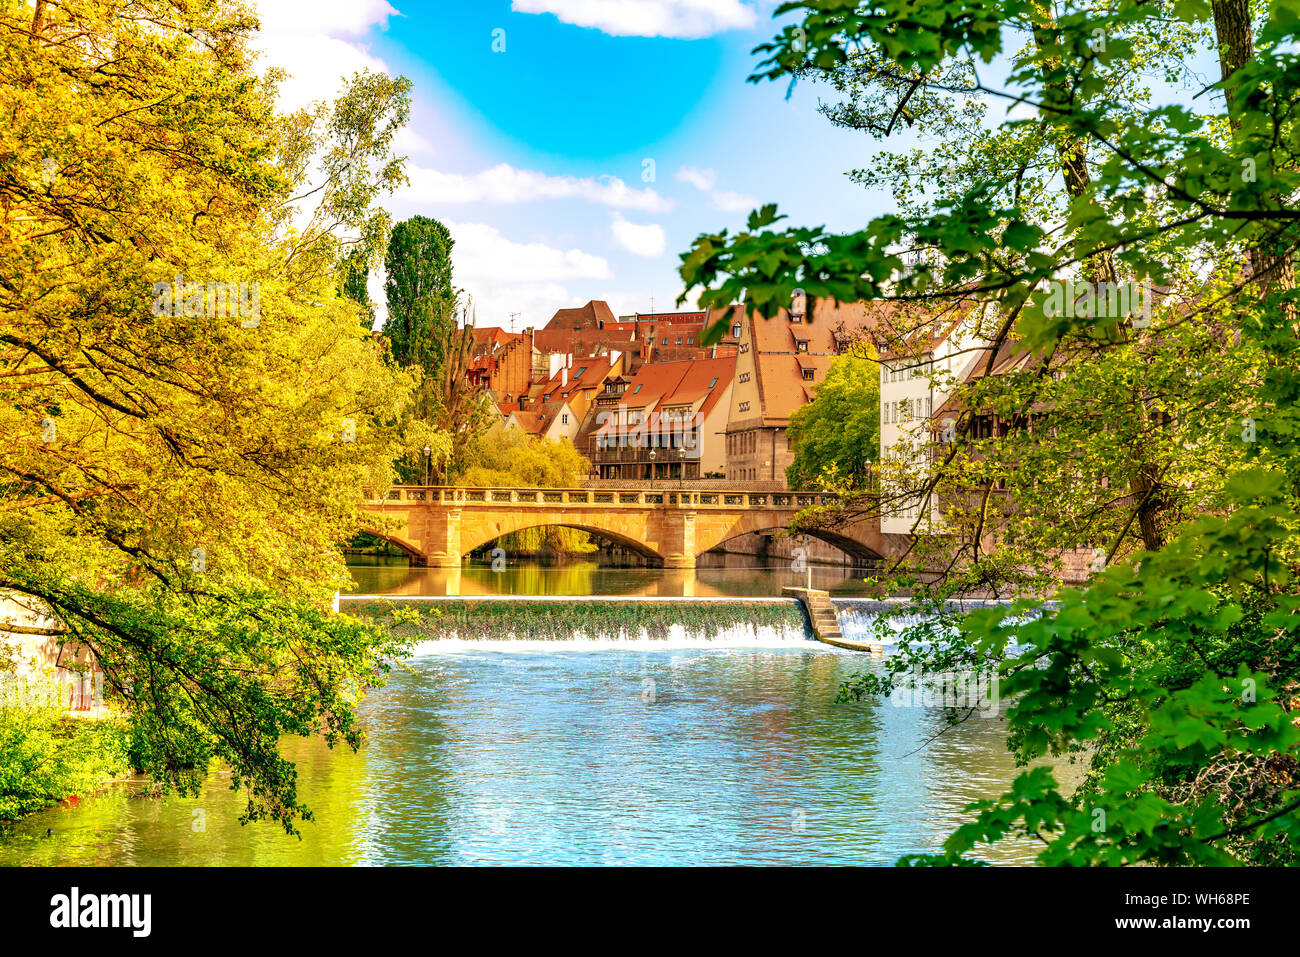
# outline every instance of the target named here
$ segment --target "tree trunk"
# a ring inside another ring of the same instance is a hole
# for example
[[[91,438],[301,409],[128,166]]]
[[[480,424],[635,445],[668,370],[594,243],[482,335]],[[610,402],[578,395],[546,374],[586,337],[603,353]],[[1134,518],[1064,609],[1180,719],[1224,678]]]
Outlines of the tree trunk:
[[[1213,0],[1212,9],[1220,55],[1221,77],[1225,82],[1254,56],[1253,35],[1249,0]],[[1295,287],[1294,262],[1289,252],[1274,253],[1272,242],[1251,247],[1250,254],[1252,275],[1265,295],[1277,288],[1288,289]],[[1230,124],[1234,130],[1240,127],[1242,109],[1232,88],[1225,88],[1225,97]]]

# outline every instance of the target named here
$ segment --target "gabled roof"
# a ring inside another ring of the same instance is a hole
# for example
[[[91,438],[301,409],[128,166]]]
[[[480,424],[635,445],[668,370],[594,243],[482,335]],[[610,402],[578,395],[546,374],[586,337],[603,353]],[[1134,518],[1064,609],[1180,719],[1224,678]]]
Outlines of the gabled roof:
[[[605,323],[616,323],[617,319],[606,302],[599,300],[593,300],[580,307],[557,310],[545,328],[549,331],[563,329],[572,330],[576,327],[583,328],[598,328]]]
[[[810,386],[823,380],[834,356],[830,355],[781,353],[777,354],[761,354],[755,357],[756,373],[762,404],[763,424],[785,425],[793,413],[809,401],[813,392]],[[804,369],[813,369],[815,379],[811,383],[804,378]]]
[[[736,356],[730,355],[724,357],[645,364],[632,376],[628,388],[621,397],[621,403],[631,410],[642,412],[656,422],[661,409],[685,406],[693,407],[697,417],[707,417],[720,400],[734,376]]]
[[[572,367],[567,369],[567,382],[565,374],[566,370],[560,370],[542,385],[538,393],[548,399],[553,399],[564,393],[571,393],[576,390],[597,389],[602,385],[612,366],[608,356],[595,356],[583,358],[574,357]]]

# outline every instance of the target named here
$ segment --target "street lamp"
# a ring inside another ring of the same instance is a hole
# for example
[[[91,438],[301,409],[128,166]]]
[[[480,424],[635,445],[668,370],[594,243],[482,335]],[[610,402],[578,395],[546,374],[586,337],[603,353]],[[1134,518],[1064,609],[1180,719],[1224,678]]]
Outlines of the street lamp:
[[[648,452],[648,456],[650,463],[650,480],[653,488],[654,476],[654,464],[656,457],[656,451],[652,449]]]
[[[432,451],[430,446],[426,445],[423,449],[426,461],[425,482],[426,487],[430,486],[431,453]]]

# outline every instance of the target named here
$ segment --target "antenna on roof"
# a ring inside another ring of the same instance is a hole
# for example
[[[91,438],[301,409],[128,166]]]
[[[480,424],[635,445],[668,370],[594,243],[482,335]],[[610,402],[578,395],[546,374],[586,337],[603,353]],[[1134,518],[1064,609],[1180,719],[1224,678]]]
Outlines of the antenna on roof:
[[[654,295],[652,291],[649,298],[650,306],[649,311],[652,316],[655,313],[654,302]]]
[[[514,329],[515,321],[521,314],[520,312],[509,312],[510,320],[510,332],[513,333]]]

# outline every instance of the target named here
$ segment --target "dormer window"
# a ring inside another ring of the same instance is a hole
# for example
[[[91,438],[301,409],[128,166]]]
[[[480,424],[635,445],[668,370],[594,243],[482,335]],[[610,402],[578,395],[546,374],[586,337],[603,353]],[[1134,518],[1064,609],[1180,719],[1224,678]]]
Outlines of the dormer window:
[[[733,323],[731,329],[731,335],[735,338],[739,338],[741,333],[741,327],[740,323]]]
[[[796,351],[802,353],[806,353],[808,350],[809,341],[804,339],[796,340]]]

